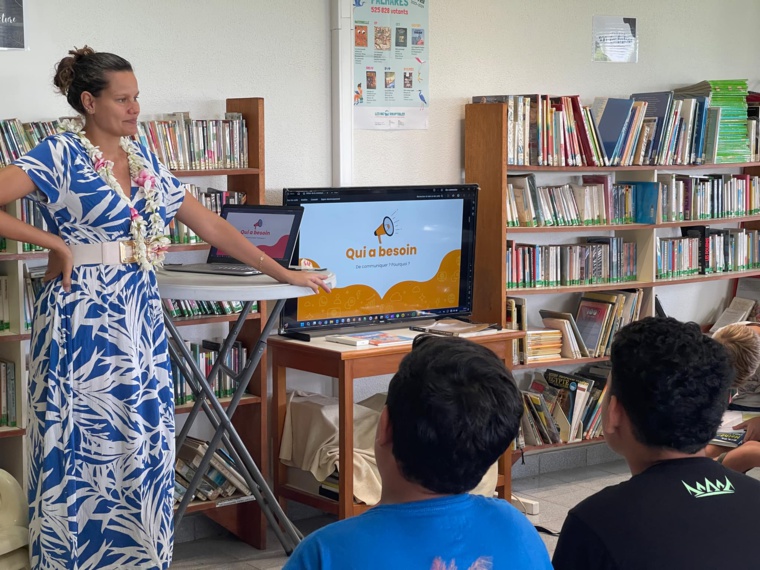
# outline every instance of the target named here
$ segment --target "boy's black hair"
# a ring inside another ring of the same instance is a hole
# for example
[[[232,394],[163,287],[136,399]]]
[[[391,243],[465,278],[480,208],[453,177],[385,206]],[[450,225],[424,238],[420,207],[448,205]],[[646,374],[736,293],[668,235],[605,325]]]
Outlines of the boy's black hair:
[[[476,487],[488,469],[508,447],[517,435],[523,409],[521,396],[510,373],[496,355],[488,349],[462,338],[421,335],[416,338],[411,352],[402,361],[389,386],[387,406],[392,432],[393,453],[405,478],[438,494],[457,494],[469,491]]]
[[[656,318],[650,317],[630,324],[620,330],[614,340],[611,350],[612,373],[610,394],[618,399],[631,421],[635,436],[640,443],[651,447],[672,449],[685,453],[694,453],[702,448],[715,436],[727,404],[727,392],[732,383],[734,374],[727,351],[721,344],[703,334],[696,323],[684,323],[672,318]]]

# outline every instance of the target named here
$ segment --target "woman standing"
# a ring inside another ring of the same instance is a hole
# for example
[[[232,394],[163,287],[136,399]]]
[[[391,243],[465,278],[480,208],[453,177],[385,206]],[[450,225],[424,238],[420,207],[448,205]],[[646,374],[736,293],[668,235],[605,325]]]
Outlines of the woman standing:
[[[282,282],[328,290],[320,274],[287,271],[252,245],[231,226],[197,202],[153,154],[129,138],[136,134],[139,111],[138,86],[130,64],[119,56],[86,48],[71,51],[57,66],[54,83],[75,110],[85,117],[83,128],[69,123],[67,132],[52,136],[0,173],[0,205],[26,197],[38,202],[49,229],[46,233],[0,211],[0,226],[3,236],[50,249],[46,284],[36,302],[31,344],[28,441],[29,449],[30,556],[34,569],[167,569],[171,562],[173,530],[174,430],[173,392],[163,318],[154,267],[161,264],[168,244],[164,229],[174,217],[195,231],[201,238]]]

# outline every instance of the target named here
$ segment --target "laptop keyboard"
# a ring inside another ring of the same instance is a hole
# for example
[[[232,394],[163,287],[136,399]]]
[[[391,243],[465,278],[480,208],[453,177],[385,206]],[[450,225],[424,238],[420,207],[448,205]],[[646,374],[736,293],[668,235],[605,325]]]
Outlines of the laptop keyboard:
[[[257,274],[261,274],[261,271],[246,265],[230,264],[213,264],[212,267],[221,270],[229,272],[250,273]]]

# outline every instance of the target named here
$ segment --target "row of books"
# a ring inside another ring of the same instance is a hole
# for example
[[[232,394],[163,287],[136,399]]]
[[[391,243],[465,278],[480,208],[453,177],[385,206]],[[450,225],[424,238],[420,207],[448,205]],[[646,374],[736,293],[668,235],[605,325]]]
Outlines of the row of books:
[[[505,103],[507,107],[507,165],[587,166],[672,165],[749,162],[750,157],[747,105],[747,80],[704,81],[705,82],[671,91],[632,94],[630,98],[596,97],[590,107],[582,105],[578,96],[518,95],[474,96],[472,103]]]
[[[747,174],[707,174],[703,175],[659,174],[657,182],[632,181],[614,183],[612,175],[587,175],[582,177],[582,184],[567,184],[556,186],[537,186],[535,174],[508,175],[506,210],[508,227],[531,227],[621,225],[634,223],[649,224],[664,222],[733,218],[760,214],[760,177]]]
[[[178,300],[166,298],[162,300],[164,306],[172,317],[188,317],[239,314],[242,310],[242,302],[238,301],[212,301],[190,300],[184,299]],[[254,311],[257,306],[254,302]]]
[[[164,120],[138,122],[137,140],[157,155],[169,169],[211,169],[248,168],[247,127],[241,113],[226,113],[224,119],[211,119],[195,120],[190,118],[187,112],[167,114]],[[59,120],[23,123],[17,119],[0,120],[0,168],[8,165],[28,152],[46,137],[59,132]]]
[[[246,200],[246,196],[243,192],[218,190],[210,187],[204,190],[194,184],[186,184],[185,186],[188,192],[207,208],[220,215],[223,204],[243,204]],[[202,243],[201,238],[191,229],[174,217],[165,230],[172,244],[187,244]]]
[[[247,127],[241,113],[225,113],[224,120],[208,119],[190,119],[188,111],[167,114],[163,120],[143,121],[138,123],[138,138],[140,142],[158,156],[163,163],[171,169],[195,169],[200,170],[213,169],[248,168]]]
[[[8,165],[28,152],[38,144],[43,138],[58,132],[58,121],[47,121],[23,123],[17,119],[0,120],[0,168]]]
[[[553,245],[542,245],[517,243],[513,240],[507,240],[506,261],[507,289],[587,285],[635,281],[637,277],[637,244],[633,242],[624,242],[622,237],[601,236],[583,238],[586,243]]]
[[[32,200],[27,198],[20,199],[20,218],[22,221],[47,232],[47,223],[41,212],[40,208],[37,203]],[[34,244],[24,242],[22,245],[22,252],[43,251],[45,249]]]
[[[217,500],[221,498],[228,498],[234,495],[251,496],[251,491],[242,475],[238,471],[230,455],[223,449],[217,449],[212,456],[210,466],[204,474],[198,487],[192,499],[203,501]],[[203,457],[208,449],[208,443],[188,436],[177,450],[177,457],[175,465],[175,476],[174,497],[175,503],[180,502],[186,493],[190,483],[195,476]]]
[[[749,270],[760,267],[760,232],[756,230],[748,230],[743,228],[715,229],[704,226],[692,226],[687,228],[682,228],[682,237],[657,238],[656,244],[657,254],[657,278],[661,279],[682,277],[699,274],[709,274]]]
[[[19,423],[18,419],[17,400],[17,383],[16,378],[15,363],[4,359],[0,359],[0,427],[18,427]]]
[[[567,226],[618,225],[636,223],[652,224],[656,222],[659,185],[651,183],[631,182],[612,183],[612,175],[589,175],[583,177],[583,185],[567,184],[556,186],[537,186],[534,174],[508,175],[507,214],[508,226],[538,227]]]
[[[218,398],[231,397],[237,387],[234,378],[243,368],[247,359],[247,349],[238,340],[227,354],[227,359],[223,364],[218,375],[209,379],[210,387]],[[205,339],[198,343],[186,341],[185,344],[199,370],[208,378],[222,348],[223,339]],[[171,362],[175,393],[174,397],[176,406],[194,402],[195,398],[194,393],[186,377],[176,362]]]
[[[527,445],[538,446],[547,444],[568,443],[596,437],[602,434],[601,417],[601,406],[607,386],[609,363],[599,363],[585,366],[574,373],[567,373],[551,369],[535,374],[528,391],[523,392],[524,412],[518,437],[518,447]]]
[[[722,175],[714,174],[696,176],[667,173],[658,175],[658,181],[661,185],[660,192],[660,214],[658,218],[665,222],[741,217],[760,214],[760,177],[747,174]]]

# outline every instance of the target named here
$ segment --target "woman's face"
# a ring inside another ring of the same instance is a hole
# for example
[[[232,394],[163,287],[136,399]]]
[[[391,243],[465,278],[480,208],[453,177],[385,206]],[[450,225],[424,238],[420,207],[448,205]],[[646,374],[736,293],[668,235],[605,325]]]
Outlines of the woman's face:
[[[85,107],[88,111],[87,122],[92,121],[100,131],[116,136],[131,136],[137,134],[137,122],[140,111],[140,105],[138,101],[139,89],[134,73],[127,71],[107,72],[108,85],[98,97],[92,97],[89,93],[83,94],[83,99]],[[86,95],[90,95],[89,102],[84,100]]]

